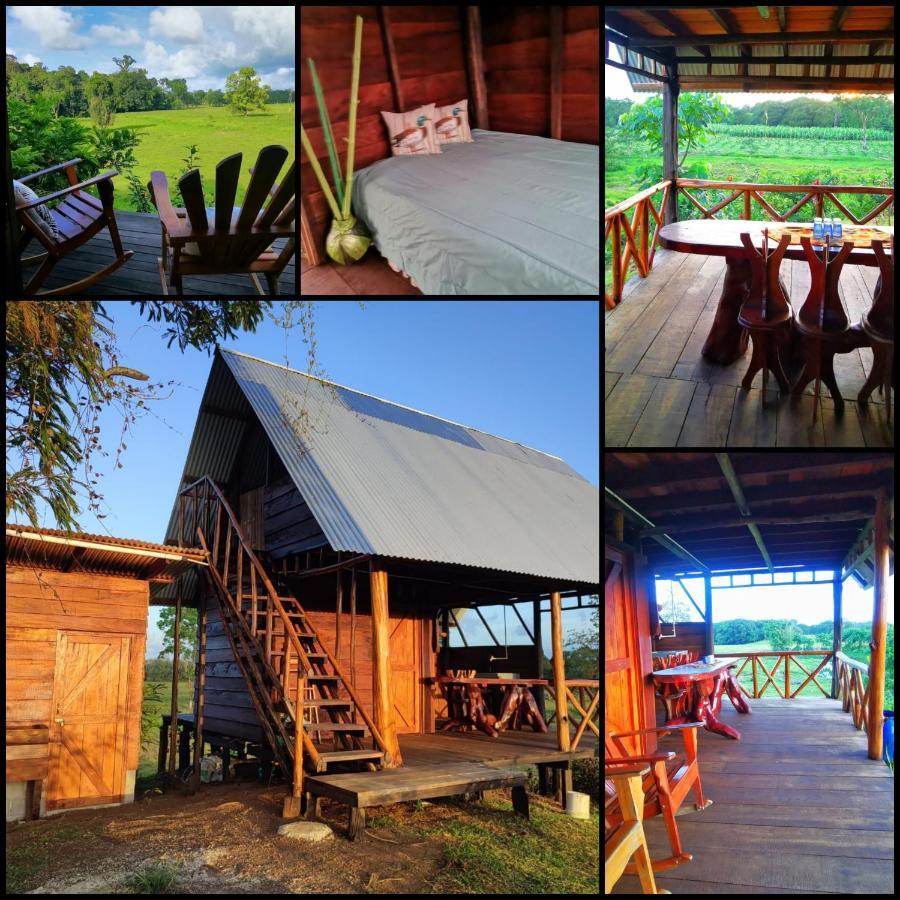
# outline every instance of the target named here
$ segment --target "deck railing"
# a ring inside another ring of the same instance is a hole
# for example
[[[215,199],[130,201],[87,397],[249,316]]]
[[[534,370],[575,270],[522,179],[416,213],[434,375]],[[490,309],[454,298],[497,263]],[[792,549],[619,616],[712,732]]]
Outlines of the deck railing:
[[[575,730],[570,740],[569,750],[573,752],[577,749],[583,735],[588,728],[599,738],[599,706],[600,692],[599,679],[567,679],[565,683],[565,693],[569,710],[568,723],[575,726]],[[545,719],[548,726],[557,718],[555,708]]]
[[[835,654],[837,668],[840,698],[845,712],[850,712],[855,726],[860,730],[867,730],[868,683],[864,688],[862,677],[865,673],[868,677],[868,665],[848,657],[839,650]]]
[[[734,673],[735,678],[741,691],[749,697],[761,698],[770,684],[776,693],[782,698],[794,699],[810,683],[815,684],[826,698],[831,694],[817,681],[816,676],[833,657],[833,651],[809,651],[766,651],[742,653],[716,653],[716,658],[735,658],[744,660]],[[751,662],[753,693],[749,693],[739,680],[740,675],[746,667]],[[797,687],[792,689],[791,662],[807,676]],[[801,663],[798,657],[821,657],[821,661],[812,672]],[[777,671],[782,663],[783,693],[776,681]],[[771,669],[767,669],[763,660],[767,657],[778,657]],[[765,679],[760,688],[760,669]]]
[[[866,224],[894,206],[894,188],[886,186],[839,186],[814,183],[807,185],[780,185],[694,179],[685,178],[674,181],[674,190],[692,203],[705,218],[716,218],[716,214],[738,200],[743,200],[739,219],[752,220],[752,200],[756,201],[770,219],[787,222],[808,204],[813,204],[813,210],[804,218],[823,217],[826,198],[845,217],[857,225]],[[664,210],[673,182],[666,179],[605,210],[605,243],[611,239],[612,292],[605,292],[606,308],[614,308],[621,300],[629,265],[633,262],[641,278],[647,277],[652,267]],[[837,194],[859,195],[863,194],[884,195],[885,199],[859,218],[838,199]],[[803,193],[803,197],[784,213],[779,213],[761,194],[768,193]],[[730,196],[707,209],[687,188],[731,190]],[[649,229],[649,213],[656,219],[656,227],[651,239]],[[661,190],[663,195],[657,212],[652,200]],[[634,209],[630,223],[626,213]],[[622,246],[622,234],[625,238],[624,252]]]

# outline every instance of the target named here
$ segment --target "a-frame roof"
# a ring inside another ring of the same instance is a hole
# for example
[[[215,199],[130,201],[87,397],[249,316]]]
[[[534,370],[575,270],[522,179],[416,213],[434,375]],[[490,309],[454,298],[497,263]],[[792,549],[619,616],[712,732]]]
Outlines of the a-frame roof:
[[[595,585],[599,584],[599,490],[558,458],[484,432],[236,352],[217,350],[185,465],[181,488],[207,473],[218,482],[230,480],[245,428],[257,419],[334,550],[463,565]],[[175,508],[165,538],[175,540],[177,525]]]

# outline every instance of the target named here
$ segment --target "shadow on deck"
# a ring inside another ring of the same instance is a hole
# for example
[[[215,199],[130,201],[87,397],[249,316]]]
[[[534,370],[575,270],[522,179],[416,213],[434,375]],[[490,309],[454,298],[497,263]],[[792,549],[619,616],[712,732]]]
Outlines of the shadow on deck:
[[[893,777],[883,762],[868,760],[866,734],[854,728],[850,714],[843,712],[839,701],[822,698],[751,699],[752,714],[740,716],[726,701],[719,719],[742,732],[739,742],[700,729],[699,761],[704,796],[714,804],[700,812],[686,799],[677,821],[684,848],[693,855],[693,861],[658,874],[657,885],[675,894],[791,894],[795,893],[894,894]],[[661,816],[644,822],[652,858],[671,855]],[[636,876],[623,876],[612,892],[616,894],[641,893]],[[683,740],[670,734],[660,743],[660,749],[683,750]]]
[[[764,403],[761,373],[748,393],[739,388],[749,363],[749,352],[730,366],[713,365],[701,358],[701,349],[712,324],[724,278],[724,258],[657,250],[652,271],[645,280],[635,276],[625,287],[621,304],[606,313],[605,388],[606,394],[605,447],[673,447],[776,446],[893,447],[892,427],[886,418],[883,397],[877,390],[866,405],[855,402],[872,365],[872,351],[868,347],[835,356],[835,375],[845,401],[844,415],[838,415],[826,388],[822,388],[819,415],[813,425],[813,385],[800,398],[779,397],[774,379],[770,379]],[[870,307],[878,269],[850,264],[844,268],[839,289],[850,321],[858,321]],[[809,266],[803,261],[784,261],[781,272],[796,313],[810,287]],[[791,380],[799,373],[796,367],[787,371]]]
[[[116,211],[116,220],[125,250],[134,250],[134,256],[108,277],[88,288],[78,292],[80,297],[111,297],[145,295],[162,295],[157,261],[160,254],[160,226],[158,217],[152,214]],[[113,260],[115,256],[108,231],[105,229],[58,264],[43,286],[46,290],[71,283],[95,272]],[[258,295],[249,274],[186,277],[183,282],[186,295]],[[288,263],[279,281],[279,296],[294,295],[296,290],[295,258]],[[31,266],[23,269],[23,280],[27,283],[38,267]],[[33,240],[26,249],[25,256],[31,255],[40,249]],[[272,245],[276,251],[284,247],[285,239],[280,239]],[[266,288],[265,279],[260,276],[260,283]]]

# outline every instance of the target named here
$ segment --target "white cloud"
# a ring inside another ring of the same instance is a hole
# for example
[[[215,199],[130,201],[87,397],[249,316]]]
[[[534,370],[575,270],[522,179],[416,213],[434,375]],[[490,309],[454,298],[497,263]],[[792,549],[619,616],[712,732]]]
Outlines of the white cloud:
[[[276,76],[286,76],[293,72],[294,72],[294,67],[279,67],[276,71]]]
[[[49,49],[73,50],[88,46],[91,41],[77,33],[79,22],[68,12],[57,6],[13,6],[8,8],[13,16],[27,29],[38,35],[42,47]]]
[[[32,66],[37,64],[41,62],[40,58],[35,56],[30,53],[26,53],[19,61],[27,64]]]
[[[173,55],[160,44],[152,41],[148,41],[144,43],[143,57],[140,61],[141,65],[147,68],[149,73],[155,77],[178,78],[195,78],[203,72],[204,51],[196,48],[184,48]]]
[[[239,6],[232,8],[232,16],[235,29],[241,36],[255,36],[257,45],[278,54],[293,53],[296,26],[295,19],[295,11],[293,6]]]
[[[169,6],[153,10],[150,17],[150,31],[151,35],[183,43],[195,43],[201,41],[203,37],[203,23],[199,11],[194,7],[173,7]]]
[[[92,36],[98,40],[111,45],[126,46],[133,46],[141,43],[141,39],[138,31],[134,28],[121,28],[111,25],[94,25],[91,30]]]

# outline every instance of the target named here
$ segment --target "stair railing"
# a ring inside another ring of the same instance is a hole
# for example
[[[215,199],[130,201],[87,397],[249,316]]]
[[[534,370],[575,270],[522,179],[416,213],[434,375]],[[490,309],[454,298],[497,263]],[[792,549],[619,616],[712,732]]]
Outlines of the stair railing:
[[[211,554],[202,537],[201,542],[209,560],[211,575],[221,582],[220,587],[234,608],[234,602],[227,590],[227,577],[232,531],[238,541],[238,595],[242,595],[242,556],[245,552],[251,565],[251,604],[254,597],[255,575],[259,577],[268,595],[265,658],[271,667],[273,611],[277,613],[283,624],[285,635],[298,657],[298,677],[307,679],[314,674],[311,663],[296,636],[294,627],[265,568],[252,549],[233,510],[216,483],[208,476],[204,476],[182,489],[179,496],[182,501],[192,500],[193,504],[188,510],[183,501],[179,507],[179,539],[184,540],[185,528],[199,535],[214,532],[214,542]],[[314,635],[370,732],[376,747],[385,754],[385,760],[389,762],[391,755],[380,731],[364,708],[354,687],[310,620],[306,618],[306,627]],[[290,667],[286,640],[281,673],[282,699],[295,721],[295,726],[303,735],[303,744],[312,759],[317,760],[319,755],[297,715],[297,711],[288,691]],[[225,553],[222,573],[217,569],[223,510],[228,519],[225,541]],[[238,604],[236,608],[240,618],[244,613]],[[201,528],[205,523],[208,530]]]

